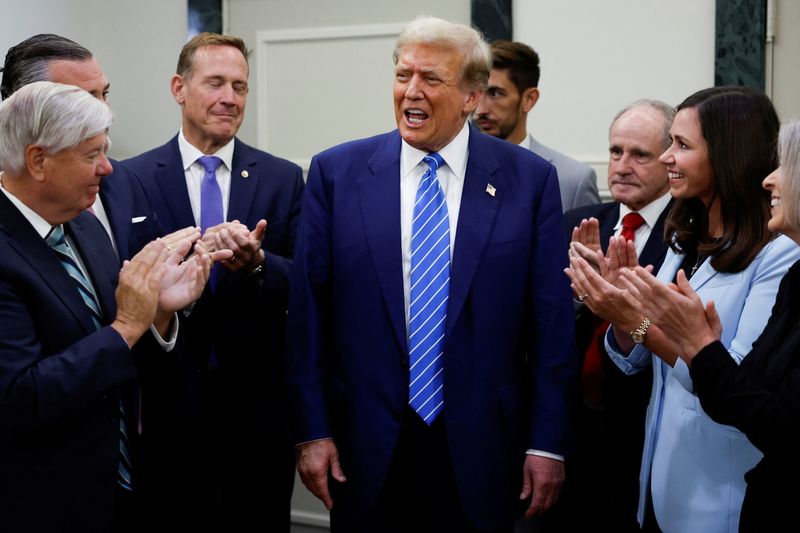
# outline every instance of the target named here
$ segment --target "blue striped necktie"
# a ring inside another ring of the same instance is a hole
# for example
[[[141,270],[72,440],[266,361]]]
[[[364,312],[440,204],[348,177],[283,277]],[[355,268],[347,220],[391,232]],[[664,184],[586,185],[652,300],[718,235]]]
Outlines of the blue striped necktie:
[[[53,228],[46,238],[47,244],[53,249],[62,265],[70,276],[75,282],[78,291],[88,310],[93,323],[96,329],[102,328],[102,316],[94,290],[91,283],[80,268],[75,254],[65,237],[63,226],[59,225]],[[120,423],[119,460],[118,464],[117,481],[119,485],[127,490],[131,490],[131,464],[127,431],[126,414],[121,399],[119,403],[120,415]]]
[[[429,426],[434,421],[442,410],[444,401],[443,381],[443,349],[449,292],[450,268],[450,236],[448,212],[444,194],[438,181],[436,171],[444,162],[441,156],[435,152],[427,155],[423,160],[429,167],[422,177],[417,191],[413,212],[411,247],[410,301],[409,310],[409,351],[410,367],[409,404]]]

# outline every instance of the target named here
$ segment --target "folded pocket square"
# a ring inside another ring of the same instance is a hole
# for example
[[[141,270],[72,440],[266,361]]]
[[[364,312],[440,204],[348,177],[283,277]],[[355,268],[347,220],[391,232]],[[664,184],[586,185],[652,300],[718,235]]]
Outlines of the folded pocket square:
[[[131,223],[138,223],[143,221],[148,217],[144,216],[136,216],[138,217],[134,217],[131,219]]]

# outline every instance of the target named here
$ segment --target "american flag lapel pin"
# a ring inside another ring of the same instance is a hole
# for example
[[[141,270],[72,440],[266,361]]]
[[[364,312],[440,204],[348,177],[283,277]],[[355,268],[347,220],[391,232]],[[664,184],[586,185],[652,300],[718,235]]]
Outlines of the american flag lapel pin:
[[[496,189],[491,183],[487,183],[486,189],[486,193],[493,197],[495,197],[496,193]]]

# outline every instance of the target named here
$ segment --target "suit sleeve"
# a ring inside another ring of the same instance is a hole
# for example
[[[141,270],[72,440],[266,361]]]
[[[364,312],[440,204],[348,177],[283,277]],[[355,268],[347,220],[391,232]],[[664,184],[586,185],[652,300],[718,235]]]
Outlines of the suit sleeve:
[[[535,240],[529,274],[530,297],[533,323],[531,327],[533,332],[529,354],[529,364],[533,386],[531,402],[532,421],[529,448],[565,455],[569,450],[569,439],[570,399],[574,391],[577,368],[575,349],[573,305],[568,279],[563,271],[567,264],[562,214],[555,170],[552,166],[542,188],[538,207],[533,222]]]
[[[331,347],[329,316],[329,310],[331,274],[330,270],[331,210],[330,185],[326,188],[323,171],[319,159],[315,158],[311,164],[302,208],[303,216],[298,234],[291,279],[287,333],[288,343],[286,370],[287,387],[292,411],[293,437],[295,444],[332,436],[326,402],[326,390],[328,358],[326,352]]]
[[[23,291],[4,278],[0,283],[0,322],[3,332],[0,336],[0,424],[4,433],[22,435],[55,427],[64,423],[101,395],[137,375],[131,352],[122,337],[111,327],[105,327],[81,339],[56,353],[46,353],[39,338],[43,329],[64,327],[57,316],[43,324],[35,321],[23,296]]]
[[[776,390],[770,390],[754,380],[743,367],[738,366],[719,341],[706,346],[695,358],[690,372],[703,408],[716,422],[734,426],[741,430],[753,444],[766,454],[779,454],[792,455],[800,444],[800,366],[795,364],[786,373]],[[800,353],[800,347],[796,344],[793,348],[795,361]],[[798,338],[796,326],[794,336]]]

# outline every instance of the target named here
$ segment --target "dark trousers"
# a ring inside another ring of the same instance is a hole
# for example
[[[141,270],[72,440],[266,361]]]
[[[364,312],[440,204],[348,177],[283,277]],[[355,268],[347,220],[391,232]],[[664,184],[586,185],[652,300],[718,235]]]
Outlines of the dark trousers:
[[[368,517],[362,521],[355,517],[342,517],[337,514],[335,505],[331,517],[332,532],[345,533],[434,533],[447,532],[468,533],[485,531],[473,528],[459,499],[442,415],[429,427],[408,407],[404,414],[396,449],[376,505]],[[512,523],[506,528],[491,531],[507,533],[512,532]]]

